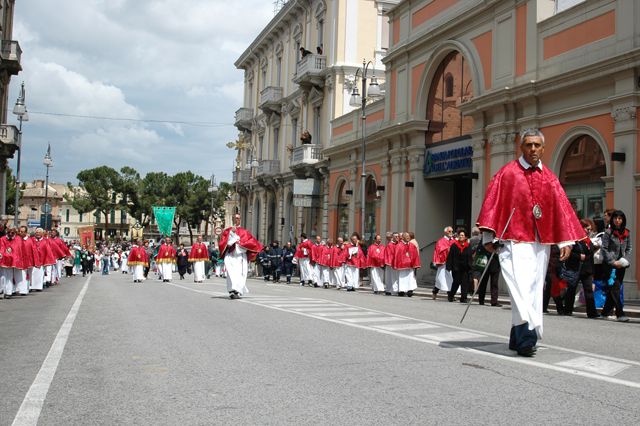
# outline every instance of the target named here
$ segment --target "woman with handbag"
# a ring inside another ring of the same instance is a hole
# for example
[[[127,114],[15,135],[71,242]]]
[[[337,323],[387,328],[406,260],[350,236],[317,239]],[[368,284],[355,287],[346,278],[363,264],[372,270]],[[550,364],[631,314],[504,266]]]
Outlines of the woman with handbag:
[[[593,289],[593,276],[594,266],[593,255],[596,249],[589,237],[592,233],[595,226],[590,219],[582,219],[580,222],[588,237],[585,239],[576,242],[569,257],[564,263],[566,268],[571,271],[570,277],[576,276],[575,281],[571,278],[568,283],[567,291],[564,296],[564,306],[563,315],[571,316],[573,313],[576,291],[581,282],[585,298],[587,315],[590,318],[595,318],[599,316],[596,310]]]
[[[622,211],[616,210],[611,217],[609,227],[602,237],[602,245],[603,263],[606,267],[605,277],[609,277],[610,284],[606,286],[606,299],[605,304],[602,310],[602,316],[608,316],[614,307],[617,321],[624,322],[628,322],[629,318],[624,314],[622,301],[620,296],[621,288],[626,270],[629,266],[629,261],[631,254],[631,244],[630,233],[626,226],[626,216]]]

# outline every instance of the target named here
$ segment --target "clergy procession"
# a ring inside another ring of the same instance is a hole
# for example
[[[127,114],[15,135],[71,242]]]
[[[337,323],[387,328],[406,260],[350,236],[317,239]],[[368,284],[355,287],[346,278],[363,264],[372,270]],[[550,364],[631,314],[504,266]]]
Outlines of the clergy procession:
[[[59,284],[66,259],[70,256],[70,250],[55,230],[47,232],[41,228],[37,228],[34,234],[30,236],[27,227],[23,226],[19,228],[8,228],[0,238],[0,293],[3,299],[10,299],[14,296],[27,296],[31,291],[40,292],[45,288]]]

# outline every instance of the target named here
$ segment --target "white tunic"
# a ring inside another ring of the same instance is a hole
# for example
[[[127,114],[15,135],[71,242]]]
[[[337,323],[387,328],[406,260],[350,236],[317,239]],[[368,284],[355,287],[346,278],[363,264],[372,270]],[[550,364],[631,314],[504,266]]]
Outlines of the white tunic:
[[[43,290],[44,273],[44,265],[39,267],[32,267],[29,269],[29,273],[31,280],[30,288],[34,290]]]
[[[452,286],[453,280],[451,272],[446,270],[445,265],[439,265],[437,269],[436,276],[436,287],[443,291],[450,291]]]
[[[385,272],[383,268],[377,267],[370,267],[369,269],[372,291],[384,291],[385,289],[384,278]]]
[[[205,277],[205,262],[203,261],[199,261],[195,262],[192,262],[194,275],[194,281],[198,282],[200,281],[204,281]]]
[[[387,264],[385,271],[385,292],[389,293],[398,292],[398,271]]]
[[[226,276],[227,292],[236,291],[241,295],[248,293],[249,291],[246,286],[246,282],[248,273],[248,263],[246,254],[246,250],[242,248],[239,244],[235,244],[235,249],[227,253],[224,258],[224,263],[226,271]]]
[[[359,288],[359,270],[357,267],[349,265],[345,265],[345,279],[347,287],[351,287],[356,289]]]
[[[397,271],[398,273],[398,291],[401,292],[414,291],[417,287],[417,283],[415,277],[415,273],[413,269],[402,269]]]

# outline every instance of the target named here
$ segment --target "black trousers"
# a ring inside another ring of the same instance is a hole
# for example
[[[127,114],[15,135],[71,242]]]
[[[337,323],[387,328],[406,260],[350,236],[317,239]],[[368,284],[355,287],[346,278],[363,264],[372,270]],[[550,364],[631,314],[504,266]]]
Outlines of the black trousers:
[[[490,279],[490,286],[491,304],[495,304],[498,303],[499,285],[500,269],[494,273],[487,271],[487,272],[481,282],[479,282],[478,293],[478,299],[479,303],[483,304],[485,300],[486,290],[487,284]]]
[[[572,286],[569,285],[565,294],[563,306],[564,310],[564,314],[569,315],[573,313],[576,292],[579,284],[581,284],[583,289],[585,298],[587,315],[590,319],[598,316],[596,309],[593,288],[593,275],[589,274],[585,274],[580,276],[579,282]]]
[[[286,277],[287,283],[291,283],[291,278],[293,271],[293,263],[288,262],[284,262],[282,265],[282,271]]]
[[[624,316],[623,306],[620,297],[620,288],[623,281],[626,269],[616,269],[616,275],[614,283],[612,286],[605,284],[606,301],[602,309],[602,314],[606,316],[610,314],[611,310],[615,307],[615,313],[616,317]],[[612,268],[608,267],[606,276],[609,278]]]
[[[468,271],[452,271],[453,282],[451,290],[448,293],[448,298],[451,302],[457,292],[458,288],[460,288],[461,294],[461,302],[465,302],[467,298],[467,294],[469,285],[469,275]]]

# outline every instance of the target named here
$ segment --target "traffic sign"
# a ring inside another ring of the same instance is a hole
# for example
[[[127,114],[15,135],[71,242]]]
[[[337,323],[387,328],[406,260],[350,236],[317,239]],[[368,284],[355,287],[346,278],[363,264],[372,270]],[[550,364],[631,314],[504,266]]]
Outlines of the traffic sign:
[[[46,203],[41,206],[41,212],[44,213],[51,213],[52,207],[50,204]]]
[[[214,232],[215,232],[216,235],[221,235],[223,231],[221,227],[216,227]]]

